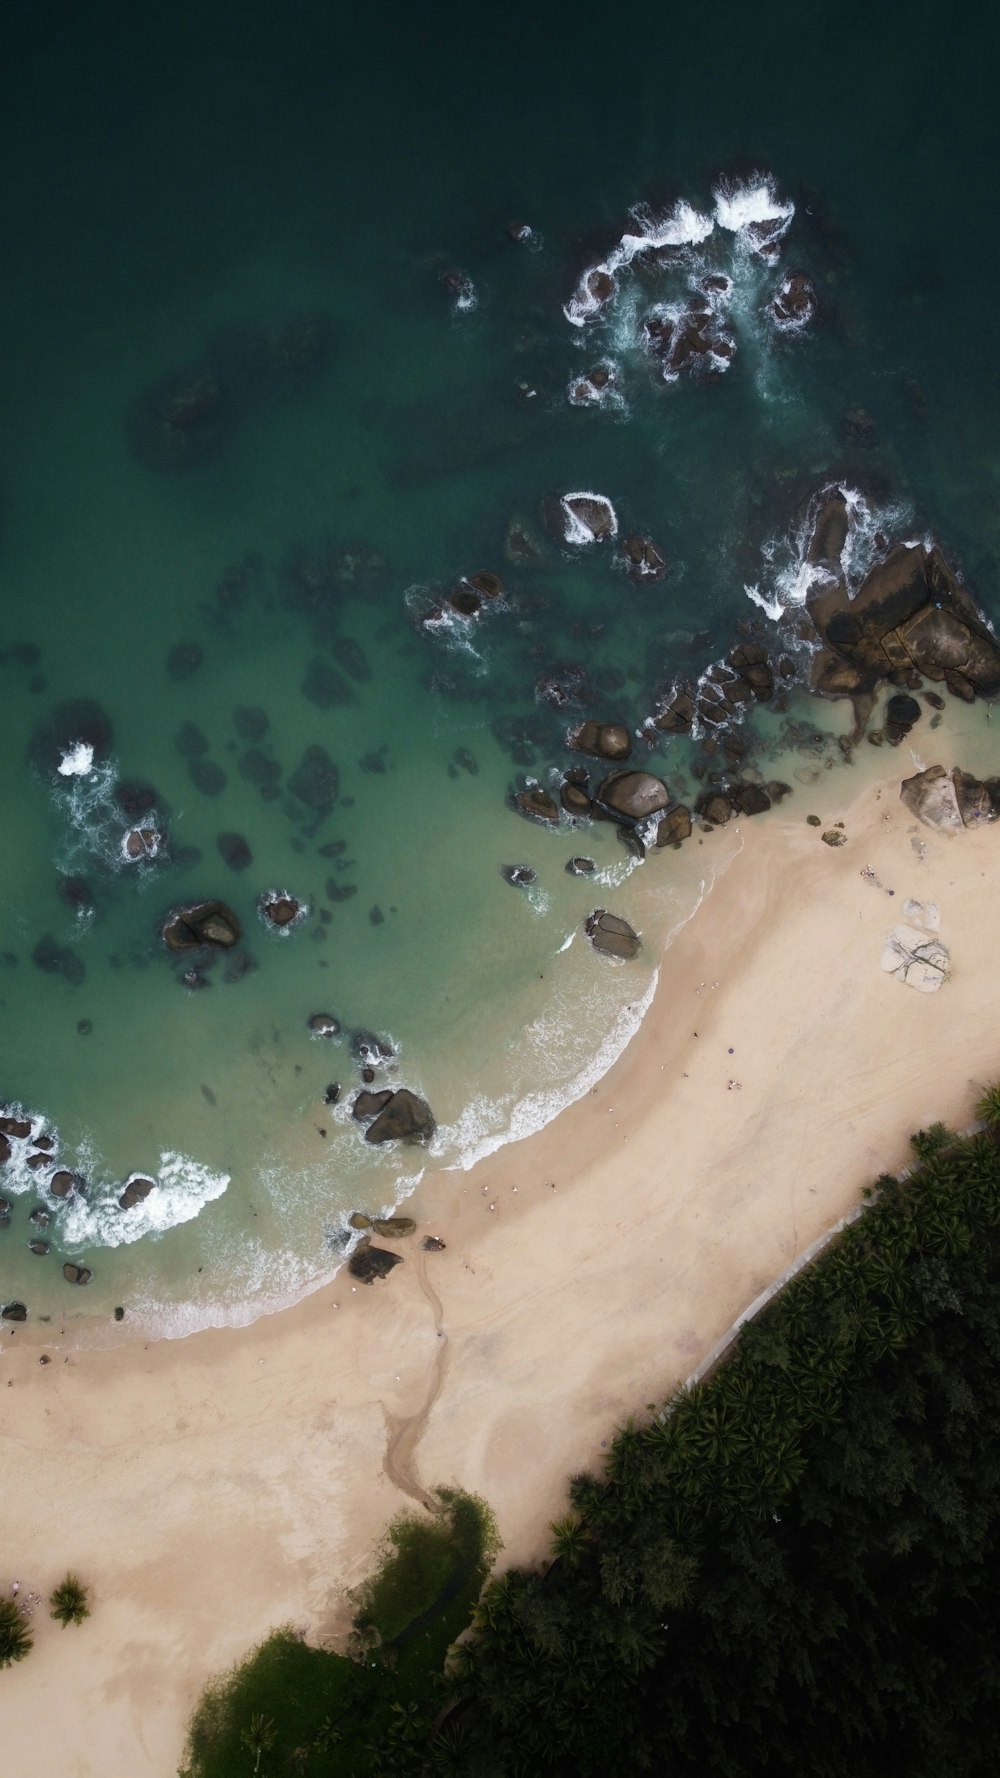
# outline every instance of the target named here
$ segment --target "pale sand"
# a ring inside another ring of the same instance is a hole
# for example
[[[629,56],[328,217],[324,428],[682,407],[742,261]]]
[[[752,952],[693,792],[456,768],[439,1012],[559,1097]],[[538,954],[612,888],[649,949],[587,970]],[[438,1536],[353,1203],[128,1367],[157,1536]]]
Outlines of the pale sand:
[[[388,1476],[414,1491],[454,1482],[484,1495],[498,1516],[507,1562],[545,1554],[548,1522],[565,1510],[567,1476],[599,1461],[601,1443],[625,1416],[669,1395],[763,1286],[852,1205],[872,1176],[905,1163],[909,1133],[937,1117],[968,1124],[979,1088],[1000,1074],[1000,952],[993,941],[1000,830],[939,839],[915,824],[898,802],[898,776],[912,769],[904,749],[884,761],[897,775],[844,811],[849,844],[835,852],[804,821],[806,799],[797,795],[788,818],[741,824],[705,842],[734,861],[665,958],[658,993],[638,1035],[599,1087],[534,1137],[500,1152],[469,1173],[436,1175],[419,1204],[422,1225],[447,1239],[446,1253],[424,1256],[412,1240],[389,1282],[353,1292],[346,1277],[290,1311],[244,1330],[204,1333],[178,1343],[64,1354],[39,1367],[40,1327],[3,1334],[1,1347],[3,1584],[14,1577],[44,1594],[70,1566],[93,1584],[94,1617],[78,1631],[41,1621],[32,1657],[1,1677],[4,1764],[23,1778],[174,1778],[189,1712],[202,1683],[283,1619],[321,1637],[345,1622],[345,1589],[363,1575],[382,1527],[407,1499]],[[938,995],[920,995],[879,971],[882,944],[908,896],[937,901],[954,975]],[[885,887],[861,879],[870,864]]]

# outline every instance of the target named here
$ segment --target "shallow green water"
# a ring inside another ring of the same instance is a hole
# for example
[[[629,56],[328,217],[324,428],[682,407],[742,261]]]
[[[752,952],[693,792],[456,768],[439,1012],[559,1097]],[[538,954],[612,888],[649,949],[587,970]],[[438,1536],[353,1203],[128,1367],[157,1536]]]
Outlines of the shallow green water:
[[[613,829],[541,833],[504,807],[510,785],[564,764],[566,716],[536,699],[536,680],[569,662],[588,668],[597,715],[639,725],[677,674],[701,671],[758,612],[744,587],[774,599],[787,529],[806,489],[832,474],[866,479],[874,512],[901,529],[935,527],[992,613],[998,542],[992,41],[937,7],[850,8],[812,19],[796,6],[718,7],[710,18],[636,9],[472,16],[457,9],[119,5],[7,7],[0,18],[0,314],[0,576],[5,742],[0,759],[0,1091],[58,1128],[61,1156],[91,1178],[91,1198],[53,1221],[47,1258],[27,1253],[29,1192],[0,1236],[0,1296],[24,1295],[36,1312],[104,1313],[118,1300],[177,1329],[284,1299],[330,1273],[347,1211],[390,1204],[425,1160],[420,1151],[375,1156],[323,1088],[358,1079],[347,1045],[309,1040],[312,1011],[391,1037],[398,1053],[390,1076],[428,1094],[441,1127],[431,1161],[449,1165],[543,1118],[624,1040],[649,989],[657,941],[694,906],[706,875],[704,855],[668,854],[643,868],[644,960],[629,971],[603,967],[579,936],[596,899],[630,916],[639,893]],[[810,271],[821,295],[818,321],[796,339],[776,339],[760,310],[778,275],[716,226],[702,266],[734,276],[735,361],[713,385],[663,384],[635,340],[639,307],[684,288],[687,262],[654,289],[627,279],[608,320],[577,330],[562,313],[583,270],[610,251],[638,201],[662,214],[681,198],[712,215],[716,182],[768,166],[779,198],[795,205],[781,263]],[[218,369],[229,392],[214,447],[180,470],[136,455],[137,404],[170,373]],[[613,499],[623,528],[649,530],[672,564],[662,586],[634,588],[602,550],[561,551],[542,532],[541,496],[592,487]],[[183,989],[156,935],[172,903],[217,894],[239,913],[254,971],[199,994]],[[97,699],[114,732],[104,778],[62,780],[38,766],[36,740],[62,701]],[[509,597],[462,638],[415,625],[434,591],[481,567],[503,574]],[[154,785],[170,844],[156,865],[121,868],[113,790],[123,779]],[[258,369],[265,339],[300,315],[321,317],[329,346],[308,370]],[[321,821],[287,791],[304,749],[319,744],[338,764],[339,797]],[[618,362],[621,400],[598,411],[570,406],[566,386],[606,355]],[[284,939],[263,929],[255,903],[263,888],[284,885],[310,905],[306,922]],[[200,729],[225,786],[205,795],[176,741],[184,722]],[[113,1200],[131,1169],[158,1176],[159,1192],[125,1221]],[[502,547],[514,516],[540,537],[539,562],[515,568]],[[77,983],[32,962],[46,934],[86,971]],[[845,442],[843,417],[860,405],[875,419],[877,446]],[[254,744],[275,765],[279,795],[265,801],[245,757]],[[477,304],[461,314],[439,275],[454,267],[473,280]],[[329,573],[360,545],[383,563],[350,583]],[[253,856],[238,874],[219,857],[217,835],[237,831]],[[191,641],[204,657],[188,679],[170,677],[167,652]],[[598,859],[601,891],[562,870],[577,850]],[[653,763],[682,792],[687,763],[675,741]],[[260,744],[236,734],[239,706],[267,712]],[[94,1268],[86,1296],[58,1275],[66,1255]],[[530,895],[502,881],[512,862],[538,870]],[[86,917],[64,900],[67,876],[86,880]],[[334,705],[303,694],[314,661]],[[788,734],[763,724],[789,772]],[[507,238],[513,218],[532,225],[530,244]]]

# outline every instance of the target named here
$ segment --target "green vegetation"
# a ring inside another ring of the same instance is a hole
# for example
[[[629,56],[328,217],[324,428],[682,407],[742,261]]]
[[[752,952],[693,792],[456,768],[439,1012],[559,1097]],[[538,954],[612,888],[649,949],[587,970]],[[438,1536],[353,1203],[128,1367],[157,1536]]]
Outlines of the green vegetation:
[[[288,1773],[307,1778],[409,1772],[414,1751],[432,1740],[433,1721],[448,1701],[443,1671],[449,1647],[469,1624],[471,1613],[496,1551],[495,1528],[485,1505],[469,1496],[440,1490],[441,1516],[402,1517],[390,1527],[376,1572],[357,1594],[350,1657],[310,1647],[290,1628],[277,1629],[252,1655],[205,1692],[191,1723],[184,1778],[269,1778]]]
[[[1000,1089],[979,1106],[987,1131],[962,1140],[937,1123],[913,1137],[915,1169],[907,1180],[877,1179],[864,1214],[746,1328],[711,1378],[617,1433],[601,1474],[573,1478],[570,1511],[552,1527],[554,1559],[544,1572],[513,1570],[485,1585],[470,1636],[443,1657],[466,1616],[489,1546],[481,1541],[460,1585],[440,1537],[462,1537],[461,1496],[442,1524],[404,1520],[390,1532],[383,1565],[359,1598],[353,1663],[317,1652],[281,1631],[203,1702],[192,1728],[190,1778],[246,1774],[247,1725],[263,1710],[278,1727],[259,1773],[402,1774],[407,1778],[620,1778],[646,1772],[673,1778],[743,1778],[763,1772],[820,1778],[991,1778],[1000,1765]]]
[[[26,1621],[16,1600],[3,1598],[0,1602],[0,1669],[8,1667],[24,1658],[34,1645]]]
[[[78,1625],[90,1615],[87,1590],[71,1572],[53,1592],[50,1598],[50,1616],[61,1623],[63,1628],[72,1623]]]
[[[961,1141],[938,1124],[914,1138],[917,1171],[904,1183],[882,1176],[865,1215],[743,1331],[731,1357],[705,1382],[641,1426],[628,1425],[616,1438],[602,1477],[579,1476],[570,1485],[575,1514],[554,1528],[556,1559],[545,1574],[514,1571],[488,1584],[477,1611],[475,1636],[457,1652],[467,1748],[456,1770],[468,1778],[615,1777],[646,1771],[678,1778],[737,1778],[764,1770],[823,1778],[877,1778],[891,1769],[913,1778],[974,1778],[1000,1769],[1000,1153],[994,1138],[1000,1115],[987,1132]]]

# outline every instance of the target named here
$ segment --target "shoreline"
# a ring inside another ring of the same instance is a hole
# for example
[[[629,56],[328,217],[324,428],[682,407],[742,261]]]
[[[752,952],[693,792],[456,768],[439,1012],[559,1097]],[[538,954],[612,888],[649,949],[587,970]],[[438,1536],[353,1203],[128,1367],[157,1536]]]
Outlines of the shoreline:
[[[757,1294],[857,1201],[863,1184],[905,1162],[911,1131],[938,1117],[964,1125],[974,1096],[1000,1069],[992,1012],[1000,969],[975,943],[988,926],[998,833],[969,831],[948,839],[919,826],[898,799],[899,779],[915,769],[903,748],[843,806],[847,843],[834,851],[804,821],[804,797],[762,824],[739,823],[739,850],[663,957],[656,995],[634,1038],[601,1081],[533,1135],[499,1149],[468,1172],[435,1172],[410,1200],[419,1234],[399,1247],[407,1263],[369,1291],[343,1273],[284,1313],[178,1340],[57,1351],[32,1324],[2,1338],[4,1473],[11,1571],[42,1592],[70,1566],[94,1587],[94,1613],[70,1647],[42,1624],[31,1659],[6,1678],[12,1758],[23,1772],[114,1770],[174,1778],[189,1714],[201,1686],[281,1621],[324,1641],[345,1622],[345,1590],[361,1580],[388,1520],[439,1484],[457,1484],[488,1499],[505,1540],[501,1564],[541,1557],[573,1471],[594,1465],[617,1422],[668,1398]],[[909,896],[937,901],[954,974],[939,994],[920,995],[879,970],[881,946]],[[84,1762],[73,1768],[41,1705],[45,1687],[57,1686],[67,1712],[89,1722]],[[949,724],[931,756],[977,764]],[[421,1252],[424,1233],[445,1238],[445,1253]],[[39,1555],[39,1510],[46,1513],[44,1557]]]

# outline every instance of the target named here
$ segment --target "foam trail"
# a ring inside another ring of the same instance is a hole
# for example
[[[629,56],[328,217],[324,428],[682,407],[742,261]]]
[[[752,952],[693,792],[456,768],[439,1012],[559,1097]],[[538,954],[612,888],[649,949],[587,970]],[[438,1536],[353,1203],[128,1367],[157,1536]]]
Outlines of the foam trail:
[[[72,1197],[58,1213],[59,1244],[70,1250],[116,1247],[133,1243],[148,1236],[158,1237],[172,1228],[194,1219],[207,1204],[222,1196],[230,1182],[229,1174],[212,1172],[208,1167],[175,1150],[161,1152],[157,1181],[150,1196],[127,1211],[117,1205],[122,1182],[98,1186],[92,1182],[89,1197]]]
[[[739,233],[756,225],[773,225],[767,232],[767,240],[774,241],[781,238],[790,224],[795,212],[794,203],[781,201],[777,196],[771,176],[766,176],[755,182],[721,181],[713,193],[715,201],[715,219],[720,227],[730,232]]]

